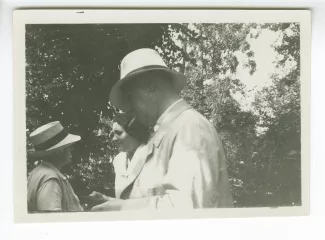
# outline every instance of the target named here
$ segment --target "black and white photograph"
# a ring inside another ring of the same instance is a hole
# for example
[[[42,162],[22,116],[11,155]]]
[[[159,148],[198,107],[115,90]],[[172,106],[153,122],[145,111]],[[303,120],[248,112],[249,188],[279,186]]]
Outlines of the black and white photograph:
[[[51,221],[56,218],[92,220],[98,216],[102,219],[112,219],[120,213],[127,219],[142,219],[141,212],[170,213],[186,213],[190,217],[216,217],[249,215],[250,211],[259,216],[278,215],[307,215],[309,210],[309,132],[308,97],[310,54],[310,11],[274,11],[253,10],[249,11],[185,10],[17,10],[14,17],[15,75],[15,207],[16,221]],[[258,209],[265,213],[257,214]]]

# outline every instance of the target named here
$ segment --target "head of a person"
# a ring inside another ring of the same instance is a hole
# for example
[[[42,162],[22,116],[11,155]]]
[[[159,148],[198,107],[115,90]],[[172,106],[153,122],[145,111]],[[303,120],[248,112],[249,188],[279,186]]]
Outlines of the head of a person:
[[[112,130],[113,134],[113,139],[118,145],[120,151],[130,153],[134,152],[140,144],[147,142],[149,133],[148,132],[148,128],[136,120],[134,116],[130,114],[124,113],[119,113],[113,120],[113,126]]]
[[[32,157],[39,158],[40,160],[44,160],[51,163],[57,167],[60,168],[72,162],[72,155],[71,151],[73,147],[73,145],[81,139],[81,137],[77,135],[71,134],[63,127],[59,121],[55,121],[44,125],[40,127],[33,131],[30,135],[30,141],[34,147],[28,150],[28,154]]]
[[[186,85],[187,79],[185,75],[169,68],[158,51],[148,48],[140,48],[129,53],[122,59],[120,67],[120,79],[112,88],[110,94],[110,101],[112,105],[135,116],[137,120],[147,127],[153,127],[160,116],[169,106],[179,99],[178,95]]]
[[[178,98],[178,95],[173,87],[172,78],[170,73],[163,71],[159,70],[155,70],[133,76],[130,80],[123,85],[121,89],[123,93],[123,97],[126,104],[127,104],[129,113],[134,115],[142,124],[148,127],[153,127],[159,117],[167,106]]]
[[[70,144],[51,152],[52,153],[47,156],[43,157],[43,160],[47,161],[58,167],[62,167],[67,165],[71,163],[72,161],[72,154],[73,146],[74,145]]]

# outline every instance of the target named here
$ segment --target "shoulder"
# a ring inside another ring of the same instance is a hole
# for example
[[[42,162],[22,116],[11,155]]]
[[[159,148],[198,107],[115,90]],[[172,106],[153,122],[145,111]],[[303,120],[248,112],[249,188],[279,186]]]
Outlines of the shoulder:
[[[49,179],[59,179],[58,173],[49,167],[45,165],[41,164],[35,168],[34,169],[31,173],[29,177],[29,179],[39,179],[45,181]]]
[[[211,122],[201,114],[192,108],[191,108],[182,112],[175,120],[172,124],[170,133],[172,138],[175,142],[179,142],[188,146],[199,147],[203,144],[214,145],[222,145],[218,134],[215,128]]]
[[[60,188],[59,180],[56,178],[50,178],[45,181],[44,181],[40,187],[40,189],[49,191],[57,191],[57,189],[60,189],[61,192],[61,186]]]
[[[207,119],[201,114],[194,109],[193,108],[189,108],[181,113],[174,121],[175,127],[177,129],[180,131],[184,130],[187,131],[205,131],[209,129],[214,129],[214,128],[210,121]]]

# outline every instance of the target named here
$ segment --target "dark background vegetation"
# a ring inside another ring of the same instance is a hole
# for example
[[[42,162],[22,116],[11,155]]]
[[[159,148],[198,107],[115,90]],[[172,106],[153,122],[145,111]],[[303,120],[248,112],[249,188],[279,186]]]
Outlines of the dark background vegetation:
[[[235,207],[282,206],[301,205],[300,112],[300,42],[299,25],[292,23],[266,24],[228,24],[195,24],[194,28],[188,24],[106,24],[52,25],[26,25],[26,92],[27,136],[36,128],[51,121],[58,120],[72,132],[81,136],[82,140],[76,147],[74,155],[74,164],[64,169],[77,195],[86,195],[96,190],[112,196],[114,192],[114,171],[110,161],[117,153],[117,148],[112,143],[110,134],[111,126],[111,119],[118,111],[108,103],[110,89],[119,78],[119,65],[123,57],[128,53],[139,48],[147,47],[160,49],[168,66],[183,72],[188,76],[189,81],[181,95],[196,109],[208,118],[219,132],[225,148]],[[264,28],[282,34],[281,43],[273,47],[280,57],[275,67],[282,68],[289,60],[296,64],[287,75],[272,75],[273,84],[258,91],[250,110],[243,110],[235,99],[233,94],[240,93],[245,97],[244,86],[240,80],[230,76],[235,73],[239,63],[235,52],[240,51],[246,55],[246,66],[252,75],[258,67],[254,60],[254,53],[246,39],[248,35],[256,38]],[[28,172],[39,162],[28,158]],[[252,29],[258,30],[252,36]],[[205,84],[209,78],[211,84]],[[27,141],[28,149],[31,144]]]

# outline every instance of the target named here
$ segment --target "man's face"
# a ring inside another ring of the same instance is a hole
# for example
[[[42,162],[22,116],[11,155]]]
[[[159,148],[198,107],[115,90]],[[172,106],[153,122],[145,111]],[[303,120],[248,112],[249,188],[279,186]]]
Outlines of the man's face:
[[[156,97],[154,92],[152,91],[147,87],[141,87],[134,85],[126,94],[126,101],[128,102],[129,108],[129,112],[133,114],[136,118],[140,122],[146,126],[150,127],[154,125],[156,121],[157,110]]]
[[[67,164],[71,163],[72,159],[72,147],[71,145],[63,149],[62,154],[62,158],[63,158],[65,163]]]

